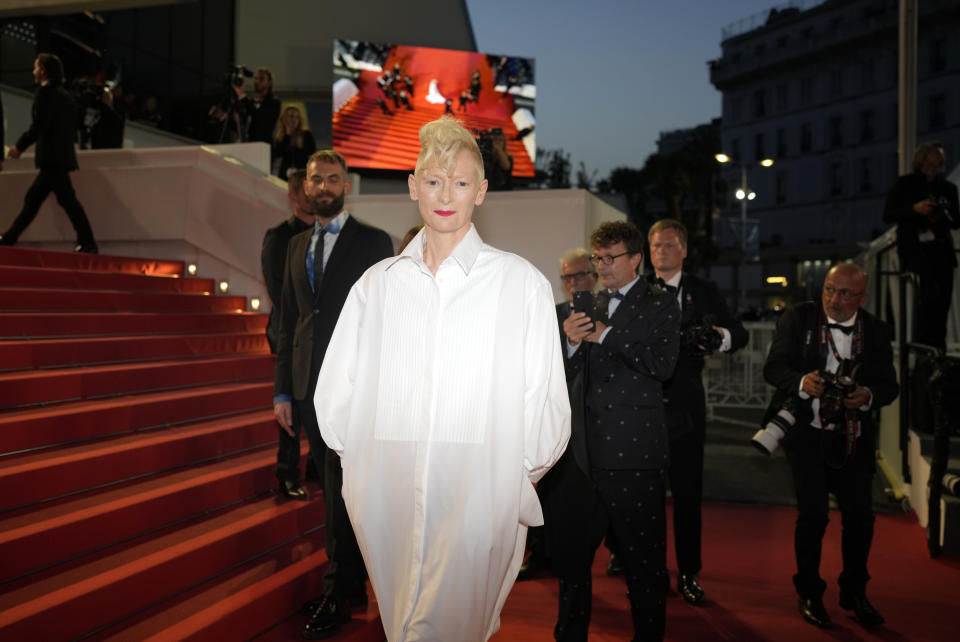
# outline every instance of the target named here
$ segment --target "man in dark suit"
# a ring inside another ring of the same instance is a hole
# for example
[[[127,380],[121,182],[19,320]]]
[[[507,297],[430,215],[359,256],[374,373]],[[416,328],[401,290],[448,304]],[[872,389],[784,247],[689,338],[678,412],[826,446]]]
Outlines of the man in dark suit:
[[[344,200],[351,187],[344,158],[332,149],[315,152],[308,163],[304,188],[317,217],[314,227],[292,237],[287,248],[281,299],[281,328],[275,374],[275,414],[282,427],[290,429],[297,423],[304,425],[314,460],[324,471],[326,522],[326,548],[329,561],[324,576],[324,595],[308,606],[313,614],[302,634],[310,640],[333,635],[350,617],[351,606],[366,606],[365,567],[341,496],[342,478],[339,457],[327,450],[319,433],[313,401],[313,395],[321,364],[342,307],[353,284],[370,266],[393,255],[392,241],[386,233],[357,221],[344,210]]]
[[[674,540],[678,571],[678,591],[686,602],[696,605],[703,602],[705,594],[696,577],[701,569],[701,515],[704,450],[706,426],[706,403],[702,374],[706,354],[713,351],[732,352],[747,344],[748,335],[741,322],[730,313],[715,284],[683,271],[683,262],[687,255],[687,231],[681,222],[671,219],[662,219],[651,226],[648,235],[650,258],[654,271],[648,280],[655,282],[674,296],[680,305],[682,338],[680,353],[674,374],[664,385],[664,399],[670,443],[669,481],[673,502]],[[715,345],[701,345],[696,334],[699,329],[716,333]]]
[[[32,108],[32,122],[29,128],[9,151],[9,157],[16,159],[31,145],[35,143],[35,165],[40,171],[26,194],[21,212],[0,239],[0,245],[15,245],[22,233],[35,218],[43,202],[52,191],[67,214],[76,232],[77,240],[74,250],[79,252],[98,253],[98,248],[85,212],[77,198],[68,173],[78,168],[74,146],[77,130],[77,110],[74,102],[62,85],[64,80],[62,63],[56,55],[40,53],[35,60],[33,72],[35,82],[39,85]]]
[[[316,218],[313,212],[313,204],[304,191],[305,170],[294,170],[288,178],[288,197],[293,213],[288,219],[267,230],[262,243],[261,262],[262,272],[271,302],[271,309],[266,332],[271,352],[276,355],[279,342],[281,319],[281,302],[284,268],[288,243],[293,236],[313,227]],[[300,456],[299,423],[287,428],[279,425],[277,464],[277,475],[281,493],[292,499],[307,500],[307,495],[299,482],[299,464]]]
[[[764,419],[764,424],[785,408],[796,421],[782,440],[794,480],[798,511],[794,542],[798,570],[792,579],[799,596],[799,611],[806,621],[824,628],[832,623],[821,598],[827,586],[819,573],[822,542],[828,520],[828,492],[836,496],[842,519],[842,548],[843,570],[839,578],[841,608],[852,611],[863,626],[877,625],[885,621],[866,598],[867,563],[873,532],[872,488],[878,432],[870,413],[896,399],[898,391],[889,326],[861,308],[867,297],[866,274],[854,264],[837,264],[827,274],[823,288],[821,306],[811,301],[789,308],[779,320],[764,368],[764,379],[777,388]],[[845,370],[857,365],[854,383],[842,391],[827,383],[843,363]]]
[[[897,224],[897,246],[901,270],[917,273],[918,280],[915,341],[946,350],[946,326],[953,293],[954,271],[958,263],[950,230],[960,228],[960,204],[957,187],[943,177],[946,161],[944,149],[939,142],[927,142],[918,146],[913,161],[913,172],[898,178],[887,197],[884,213],[884,222]]]
[[[679,311],[673,298],[638,277],[644,239],[642,233],[631,223],[608,221],[591,233],[592,259],[604,288],[597,300],[595,324],[582,312],[574,312],[564,322],[566,361],[572,412],[572,435],[568,449],[551,474],[553,487],[544,506],[549,547],[559,581],[560,608],[554,634],[557,641],[586,641],[591,607],[591,569],[594,553],[610,525],[616,535],[626,572],[629,599],[636,640],[656,640],[664,638],[667,584],[664,472],[668,463],[668,446],[661,386],[672,374],[679,350]]]

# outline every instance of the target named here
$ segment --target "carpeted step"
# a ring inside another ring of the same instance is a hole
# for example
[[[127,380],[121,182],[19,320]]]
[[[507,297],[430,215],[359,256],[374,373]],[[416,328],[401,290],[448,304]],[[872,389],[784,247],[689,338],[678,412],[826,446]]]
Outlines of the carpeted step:
[[[0,453],[24,450],[122,434],[192,421],[247,412],[272,407],[273,385],[271,379],[256,382],[213,384],[180,391],[168,391],[126,396],[114,399],[65,403],[49,408],[31,408],[6,411],[0,414]]]
[[[316,596],[320,589],[320,576],[327,562],[322,539],[322,529],[317,529],[191,590],[159,604],[90,637],[90,642],[132,640],[235,640],[250,639],[259,631],[274,627],[278,620],[286,617],[297,623],[296,637],[306,618],[296,613],[302,603]]]
[[[187,360],[183,359],[137,363],[4,373],[0,373],[0,410],[16,407],[111,397],[142,392],[180,389],[196,385],[255,380],[273,376],[275,358],[269,354],[247,353]]]
[[[218,295],[214,296],[194,293],[147,293],[118,290],[39,289],[8,287],[0,287],[0,311],[49,311],[60,310],[74,312],[157,312],[162,311],[185,312],[243,312],[246,308],[246,298],[242,296]]]
[[[41,268],[0,265],[0,287],[56,288],[63,289],[108,290],[122,290],[144,292],[214,293],[215,288],[214,280],[205,278],[180,278],[176,276],[160,276],[58,268]]]
[[[125,614],[147,607],[192,585],[204,581],[262,553],[278,543],[297,538],[305,531],[317,528],[322,522],[322,502],[317,499],[311,502],[280,501],[272,497],[249,502],[190,526],[136,543],[86,564],[76,565],[61,573],[50,575],[0,596],[0,640],[49,640],[72,639],[114,622]]]
[[[118,313],[92,312],[88,313],[56,312],[0,312],[0,338],[38,338],[101,335],[106,336],[176,334],[188,333],[245,332],[264,332],[268,319],[267,314],[249,312],[207,313],[148,312],[144,313],[122,312]]]
[[[98,487],[198,463],[257,448],[275,448],[278,430],[272,410],[264,409],[230,417],[198,422],[159,430],[144,434],[140,433],[71,446],[10,455],[0,459],[0,511]],[[310,451],[307,442],[301,441],[301,454]]]
[[[94,270],[119,273],[157,275],[184,275],[184,261],[86,254],[29,248],[0,246],[0,265],[13,265],[31,267]]]
[[[0,522],[0,557],[3,561],[1,581],[93,550],[215,509],[263,492],[275,486],[276,449],[272,447],[265,448],[213,463],[203,464],[55,502],[30,510],[15,511]]]
[[[155,359],[166,359],[240,353],[267,353],[269,348],[266,336],[261,330],[245,332],[229,332],[213,334],[195,334],[116,337],[91,337],[56,339],[0,341],[0,369],[5,370],[62,367],[67,366],[131,362]]]

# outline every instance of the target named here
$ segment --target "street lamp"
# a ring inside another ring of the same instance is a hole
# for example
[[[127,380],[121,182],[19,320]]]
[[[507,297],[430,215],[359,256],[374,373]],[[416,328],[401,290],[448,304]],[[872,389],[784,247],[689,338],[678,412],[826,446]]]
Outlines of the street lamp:
[[[747,172],[748,166],[723,153],[717,153],[714,158],[721,164],[734,163],[740,168],[740,185],[734,195],[741,202],[740,223],[740,245],[741,253],[738,272],[739,290],[739,295],[736,307],[739,311],[741,305],[745,305],[746,299],[746,289],[745,268],[747,248],[747,202],[753,200],[758,196],[747,184]],[[774,166],[774,159],[766,158],[757,162],[761,167],[768,168]]]

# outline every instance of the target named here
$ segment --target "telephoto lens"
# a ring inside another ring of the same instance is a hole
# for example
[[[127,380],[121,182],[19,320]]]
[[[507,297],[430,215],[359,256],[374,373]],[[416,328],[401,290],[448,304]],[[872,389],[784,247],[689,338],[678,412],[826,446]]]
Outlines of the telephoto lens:
[[[796,423],[797,401],[796,397],[791,397],[786,400],[777,413],[772,417],[768,423],[753,436],[751,443],[763,454],[769,456],[776,450],[780,441]]]

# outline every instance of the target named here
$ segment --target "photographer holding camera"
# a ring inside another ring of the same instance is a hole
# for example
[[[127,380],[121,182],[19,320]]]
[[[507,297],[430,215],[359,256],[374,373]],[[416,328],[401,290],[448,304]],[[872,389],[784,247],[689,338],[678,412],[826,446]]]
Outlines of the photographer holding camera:
[[[484,164],[484,174],[488,181],[488,191],[507,191],[513,189],[512,174],[514,160],[507,150],[506,138],[501,128],[497,127],[490,130],[480,130],[477,134],[476,138]]]
[[[703,602],[705,595],[695,576],[701,569],[701,514],[704,450],[706,426],[706,402],[702,376],[705,356],[713,351],[732,352],[746,345],[749,335],[739,320],[730,313],[715,284],[683,271],[683,262],[687,255],[687,232],[684,224],[672,219],[662,219],[652,225],[648,233],[651,263],[656,271],[647,278],[675,296],[680,306],[681,316],[681,349],[674,374],[664,385],[664,400],[670,444],[669,481],[673,499],[674,539],[678,571],[678,591],[686,602],[696,605]]]
[[[208,114],[224,124],[218,142],[257,142],[272,143],[275,127],[281,111],[281,102],[273,94],[273,77],[270,68],[260,66],[253,73],[243,65],[234,65],[227,74],[224,82],[229,86],[226,97],[217,105],[212,106]],[[250,97],[245,94],[245,81],[246,77],[252,77],[254,92]]]
[[[884,222],[897,224],[897,245],[901,271],[915,272],[919,276],[916,341],[946,351],[946,323],[953,292],[953,273],[957,263],[950,230],[960,228],[960,210],[957,187],[943,177],[946,161],[944,149],[938,141],[919,144],[914,155],[912,173],[898,178],[888,195],[884,212]]]
[[[779,414],[786,429],[783,444],[794,482],[798,511],[794,540],[797,569],[793,581],[799,596],[799,612],[807,622],[826,629],[832,622],[821,600],[827,585],[819,574],[822,541],[828,521],[829,493],[836,495],[842,519],[842,572],[838,581],[840,607],[853,611],[857,620],[866,627],[882,624],[883,618],[866,598],[867,563],[873,532],[872,486],[878,433],[870,412],[893,402],[899,391],[893,364],[892,331],[888,325],[860,307],[867,299],[867,276],[859,266],[846,263],[835,265],[826,276],[822,292],[822,306],[810,301],[790,307],[780,318],[764,368],[764,379],[777,388],[763,421],[764,425]]]

